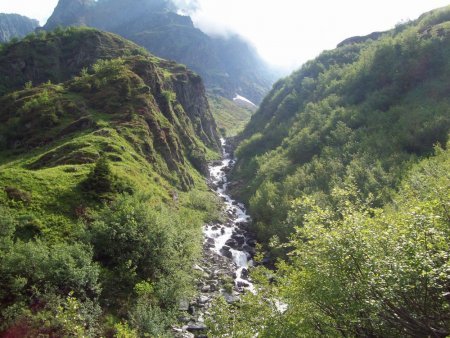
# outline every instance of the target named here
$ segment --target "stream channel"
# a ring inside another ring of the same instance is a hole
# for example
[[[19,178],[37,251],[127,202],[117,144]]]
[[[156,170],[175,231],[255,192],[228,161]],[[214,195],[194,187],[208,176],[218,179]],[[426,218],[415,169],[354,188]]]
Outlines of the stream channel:
[[[253,257],[255,253],[256,240],[247,229],[251,220],[243,204],[236,201],[228,194],[228,184],[227,173],[233,168],[235,161],[225,140],[221,138],[222,146],[222,160],[212,162],[209,166],[210,177],[209,185],[221,199],[224,203],[225,221],[221,223],[206,224],[203,229],[204,238],[203,247],[203,255],[199,263],[194,268],[200,276],[197,280],[198,297],[193,300],[182,302],[179,307],[182,314],[180,321],[185,324],[179,329],[175,329],[176,337],[206,337],[205,319],[215,297],[222,295],[228,303],[236,302],[241,294],[246,291],[254,292],[253,285],[249,279],[248,268],[253,265]]]

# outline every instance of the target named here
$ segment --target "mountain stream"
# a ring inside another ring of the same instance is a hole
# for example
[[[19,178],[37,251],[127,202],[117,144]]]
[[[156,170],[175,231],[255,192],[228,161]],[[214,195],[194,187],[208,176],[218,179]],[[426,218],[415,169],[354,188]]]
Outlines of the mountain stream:
[[[251,220],[243,204],[236,201],[229,195],[227,189],[229,185],[227,174],[235,164],[226,141],[222,138],[222,160],[210,163],[209,168],[210,175],[209,185],[221,199],[224,204],[225,222],[219,223],[206,224],[203,229],[204,238],[202,259],[194,268],[200,275],[196,285],[200,295],[195,300],[180,303],[180,310],[186,315],[179,320],[185,324],[179,329],[174,329],[177,337],[206,337],[205,333],[206,327],[204,323],[204,318],[212,304],[213,299],[219,295],[223,296],[228,303],[236,302],[241,294],[246,291],[254,292],[254,287],[249,279],[248,268],[253,265],[253,257],[255,253],[256,240],[247,229]]]

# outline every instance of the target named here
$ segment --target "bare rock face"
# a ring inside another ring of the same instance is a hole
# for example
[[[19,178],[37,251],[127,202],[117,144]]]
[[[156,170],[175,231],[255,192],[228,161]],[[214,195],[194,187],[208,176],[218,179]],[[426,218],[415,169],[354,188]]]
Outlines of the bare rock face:
[[[46,28],[47,27],[55,28],[59,26],[77,26],[81,25],[86,24],[86,15],[89,11],[89,10],[95,6],[96,2],[95,0],[60,0],[52,15],[46,24]]]
[[[0,13],[0,43],[7,42],[15,37],[20,38],[34,31],[39,25],[38,21],[27,17],[16,14],[6,14]]]

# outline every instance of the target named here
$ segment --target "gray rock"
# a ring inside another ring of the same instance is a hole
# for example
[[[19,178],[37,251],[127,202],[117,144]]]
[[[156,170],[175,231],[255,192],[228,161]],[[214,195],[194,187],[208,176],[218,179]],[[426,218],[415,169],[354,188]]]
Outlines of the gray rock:
[[[205,325],[202,323],[195,323],[197,324],[188,325],[187,330],[188,332],[195,333],[202,332],[206,330],[206,325]]]
[[[229,293],[225,292],[224,291],[223,295],[227,303],[231,304],[236,302],[238,299],[237,297]]]
[[[220,251],[222,255],[231,259],[232,259],[232,254],[230,250],[232,249],[228,246],[223,246],[220,250]]]
[[[236,284],[238,288],[243,288],[248,287],[251,285],[247,283],[242,281],[238,281]]]
[[[228,246],[234,249],[237,249],[239,246],[238,242],[233,238],[228,239],[225,243]]]
[[[249,274],[248,270],[244,268],[243,270],[242,268],[241,277],[243,279],[248,280],[249,276]]]
[[[239,234],[233,234],[231,238],[232,239],[237,242],[238,245],[240,246],[244,244],[245,242],[245,237],[243,235]]]
[[[179,310],[182,311],[188,311],[189,307],[189,301],[185,300],[181,300],[179,304]]]
[[[211,299],[208,296],[202,295],[198,298],[198,303],[200,304],[204,304],[208,302]]]
[[[257,241],[254,239],[249,239],[248,241],[247,239],[247,244],[252,247],[256,247]]]

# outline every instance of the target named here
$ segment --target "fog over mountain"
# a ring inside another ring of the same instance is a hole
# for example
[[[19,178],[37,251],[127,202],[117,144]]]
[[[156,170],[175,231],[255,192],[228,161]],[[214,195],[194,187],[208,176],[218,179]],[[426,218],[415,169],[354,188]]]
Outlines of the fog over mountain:
[[[209,36],[194,26],[192,19],[188,16],[179,14],[193,11],[196,7],[196,2],[187,1],[149,0],[60,0],[44,28],[50,30],[58,26],[78,26],[83,25],[90,26],[121,35],[143,46],[155,55],[176,61],[186,65],[201,75],[210,92],[232,99],[237,94],[247,97],[254,102],[259,103],[270,88],[277,76],[271,71],[269,66],[261,59],[254,47],[242,38],[235,34],[226,37],[220,36]]]

